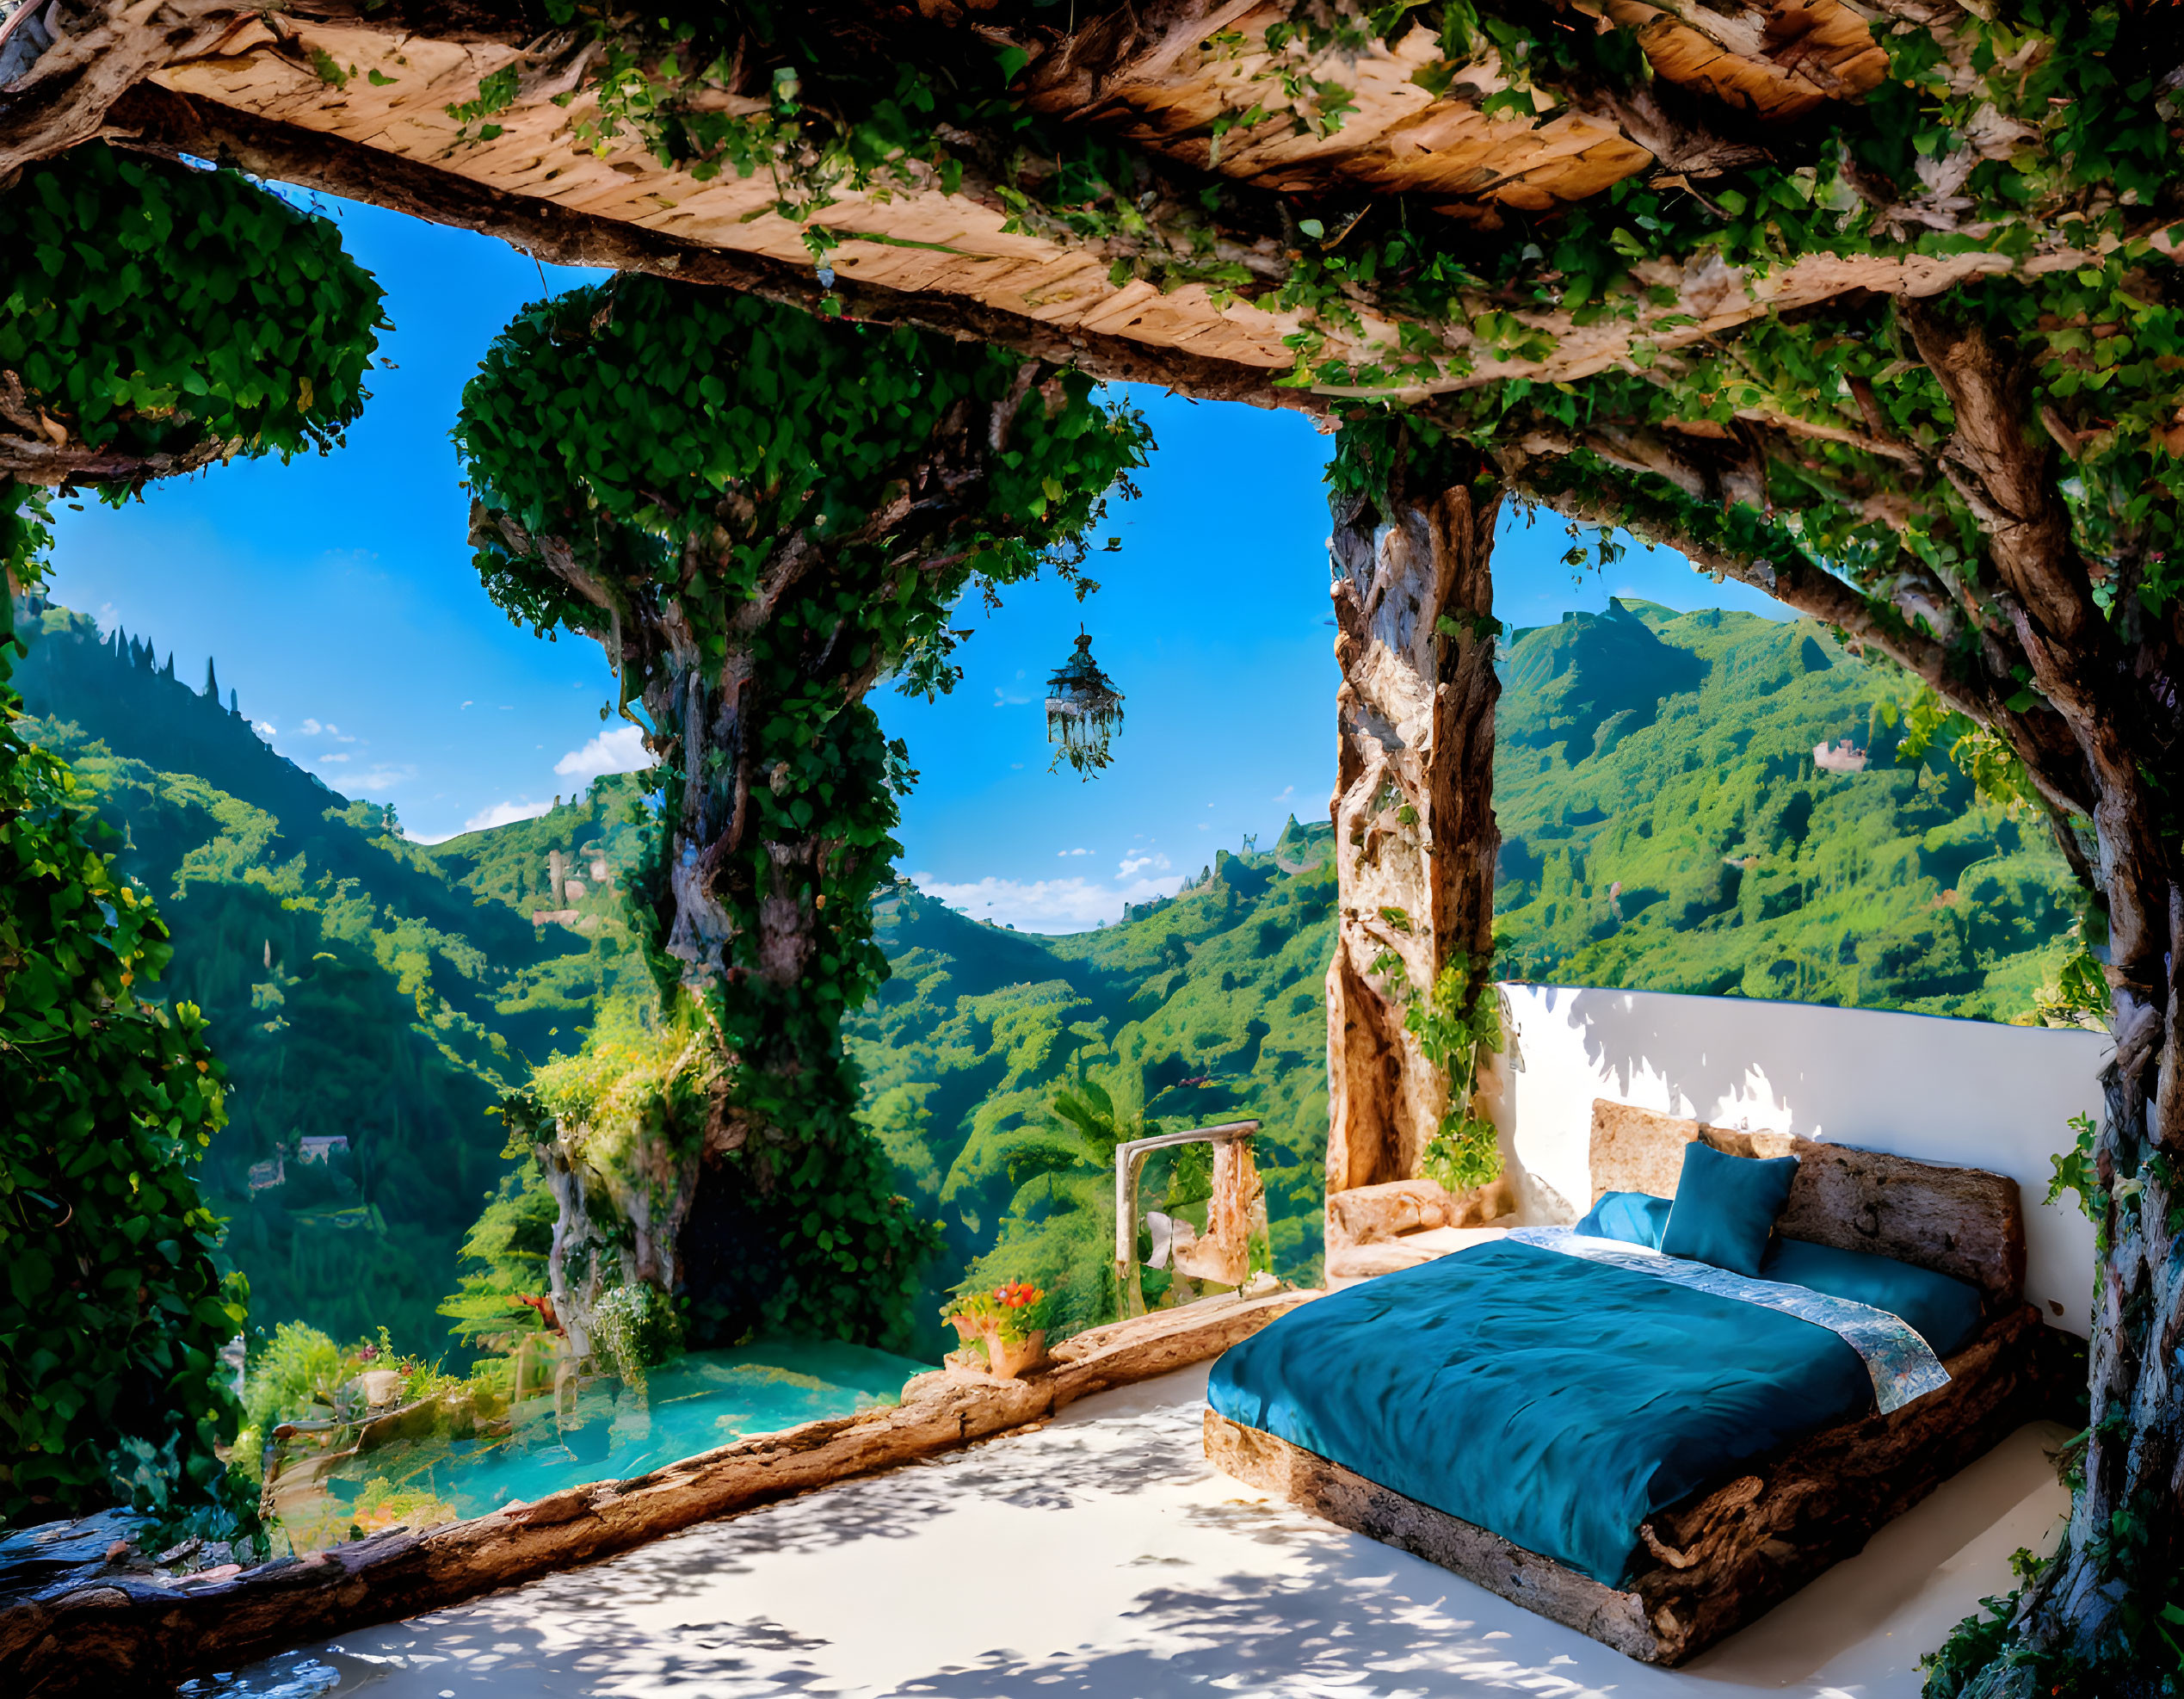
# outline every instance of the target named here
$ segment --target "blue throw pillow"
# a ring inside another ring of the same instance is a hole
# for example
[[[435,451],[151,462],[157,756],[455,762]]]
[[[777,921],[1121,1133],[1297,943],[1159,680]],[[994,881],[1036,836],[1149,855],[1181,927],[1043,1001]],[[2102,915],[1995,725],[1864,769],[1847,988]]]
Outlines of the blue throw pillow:
[[[1977,1288],[1946,1275],[1885,1257],[1838,1249],[1796,1239],[1777,1239],[1761,1268],[1762,1279],[1792,1283],[1894,1313],[1922,1336],[1938,1356],[1946,1357],[1969,1341],[1980,1325],[1983,1299]]]
[[[1775,1220],[1782,1209],[1799,1163],[1795,1157],[1766,1159],[1729,1156],[1695,1139],[1687,1146],[1677,1190],[1660,1248],[1666,1254],[1703,1262],[1749,1276],[1759,1275]]]
[[[1672,1207],[1671,1201],[1643,1193],[1611,1191],[1603,1195],[1576,1227],[1577,1234],[1640,1245],[1659,1250]]]

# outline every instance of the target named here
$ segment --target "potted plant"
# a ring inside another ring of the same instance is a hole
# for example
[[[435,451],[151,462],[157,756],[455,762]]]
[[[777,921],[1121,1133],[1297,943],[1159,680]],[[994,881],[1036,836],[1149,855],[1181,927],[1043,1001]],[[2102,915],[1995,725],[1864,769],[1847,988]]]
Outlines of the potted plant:
[[[1027,1282],[1009,1282],[992,1289],[959,1294],[944,1313],[944,1319],[954,1325],[966,1349],[950,1356],[950,1367],[978,1368],[976,1359],[983,1355],[985,1371],[1001,1378],[1014,1379],[1044,1360],[1048,1294]]]

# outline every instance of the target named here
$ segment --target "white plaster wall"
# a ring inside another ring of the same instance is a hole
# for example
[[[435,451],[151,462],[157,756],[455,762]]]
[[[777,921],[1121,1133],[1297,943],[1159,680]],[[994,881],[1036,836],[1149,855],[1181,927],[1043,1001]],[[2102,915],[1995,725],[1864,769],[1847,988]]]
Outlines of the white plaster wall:
[[[2056,1206],[2043,1203],[2051,1177],[2051,1157],[2070,1143],[2069,1117],[2101,1112],[2098,1076],[2113,1050],[2107,1035],[1739,998],[1507,985],[1512,1044],[1499,1069],[1502,1087],[1496,1118],[1518,1172],[1522,1219],[1534,1222],[1571,1221],[1589,1205],[1589,1150],[1591,1103],[1602,1097],[1726,1126],[1786,1132],[1945,1165],[1979,1167],[2015,1178],[2021,1190],[2028,1240],[2027,1294],[2056,1325],[2086,1332],[2092,1285],[2093,1234],[2072,1194]]]

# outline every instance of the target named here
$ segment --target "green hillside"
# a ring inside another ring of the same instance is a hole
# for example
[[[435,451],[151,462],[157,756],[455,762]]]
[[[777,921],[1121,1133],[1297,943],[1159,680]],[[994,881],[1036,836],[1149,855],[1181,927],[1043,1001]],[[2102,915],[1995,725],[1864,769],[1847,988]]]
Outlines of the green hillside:
[[[1328,827],[1292,824],[1272,854],[1220,855],[1199,882],[1139,919],[1071,937],[1040,938],[968,919],[904,885],[880,905],[879,932],[895,975],[847,1029],[848,1049],[865,1075],[867,1123],[881,1137],[914,1199],[943,1224],[948,1254],[930,1281],[934,1301],[1003,1235],[1012,1242],[1011,1271],[1050,1284],[1073,1272],[1081,1288],[1113,1252],[1101,1233],[1048,1231],[1054,1213],[1071,1207],[1015,1146],[1025,1127],[1040,1121],[1057,1086],[1081,1073],[1105,1087],[1121,1117],[1153,1116],[1173,1127],[1255,1115],[1277,1269],[1302,1277],[1317,1265],[1326,1109],[1323,979],[1331,945],[1335,888]]]
[[[638,780],[610,779],[550,814],[424,847],[404,839],[388,809],[344,800],[268,748],[212,683],[194,690],[140,645],[49,609],[16,680],[36,720],[30,735],[61,752],[116,835],[117,858],[159,898],[177,947],[162,994],[201,1003],[231,1082],[231,1118],[205,1169],[214,1207],[231,1220],[227,1253],[251,1277],[253,1325],[301,1318],[347,1338],[386,1323],[404,1349],[441,1351],[463,1233],[509,1174],[490,1103],[539,1062],[577,1047],[603,992],[646,998],[622,894],[645,849]],[[2040,825],[1982,803],[1940,750],[1905,766],[1872,709],[1899,687],[1809,624],[1630,602],[1510,636],[1496,753],[1502,976],[2027,1019],[2038,986],[2054,979],[2075,908],[2070,878]],[[1107,1092],[1120,1136],[1148,1116],[1170,1128],[1255,1115],[1278,1270],[1308,1279],[1317,1267],[1325,1109],[1323,991],[1335,896],[1329,827],[1291,823],[1270,853],[1222,854],[1179,894],[1089,934],[1043,938],[968,919],[903,883],[880,903],[877,929],[895,976],[846,1029],[872,1128],[947,1247],[928,1276],[929,1315],[966,1273],[1060,1285],[1072,1323],[1096,1316],[1111,1253],[1102,1188],[1040,1129],[1058,1091],[1084,1078]],[[1848,738],[1867,751],[1863,772],[1822,771],[1813,748]],[[350,1153],[322,1164],[294,1159],[302,1138],[345,1136]],[[1148,1185],[1187,1197],[1190,1175],[1157,1160]]]
[[[2054,980],[2061,938],[2075,915],[2075,884],[2042,819],[2017,819],[1975,797],[1971,782],[1939,752],[1916,767],[1897,764],[1897,734],[1874,723],[1873,707],[1900,688],[1891,675],[1848,657],[1819,626],[1716,609],[1681,614],[1646,602],[1621,603],[1513,636],[1495,772],[1496,808],[1504,837],[1496,900],[1503,977],[1573,984],[1770,998],[2008,1020],[2026,1015],[2041,983]],[[1815,745],[1848,739],[1866,751],[1866,771],[1839,775],[1815,766]]]
[[[601,984],[615,973],[624,927],[611,896],[588,902],[585,930],[539,926],[496,899],[502,862],[535,850],[541,889],[549,846],[576,854],[600,844],[633,864],[626,795],[609,781],[587,803],[521,825],[499,856],[484,855],[472,838],[427,850],[400,837],[390,809],[344,800],[273,751],[208,689],[194,690],[120,633],[107,642],[84,616],[51,608],[24,633],[34,640],[14,679],[34,719],[27,732],[70,761],[80,787],[118,836],[109,846],[121,868],[151,888],[173,931],[176,955],[157,992],[205,1008],[213,1048],[229,1073],[228,1122],[201,1171],[213,1208],[230,1220],[226,1253],[250,1278],[254,1325],[304,1318],[345,1338],[386,1324],[404,1349],[437,1350],[447,1331],[435,1307],[455,1282],[460,1241],[504,1169],[503,1130],[487,1109],[538,1060],[579,1038]],[[348,1153],[299,1162],[302,1139],[345,1137]]]

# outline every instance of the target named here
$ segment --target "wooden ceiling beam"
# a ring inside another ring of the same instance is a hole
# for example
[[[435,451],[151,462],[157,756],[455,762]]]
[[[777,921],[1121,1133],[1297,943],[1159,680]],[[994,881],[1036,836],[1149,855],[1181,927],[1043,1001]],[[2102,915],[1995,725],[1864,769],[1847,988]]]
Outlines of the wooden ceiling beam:
[[[1104,381],[1155,384],[1208,399],[1235,400],[1323,415],[1330,404],[1307,392],[1270,386],[1268,371],[1114,335],[1068,328],[1000,311],[967,296],[938,290],[904,293],[837,273],[831,288],[822,286],[811,266],[683,241],[630,222],[585,213],[546,198],[508,193],[416,159],[390,154],[318,132],[184,96],[148,82],[129,90],[108,113],[104,133],[113,142],[172,158],[188,156],[499,239],[530,255],[563,265],[636,272],[738,291],[818,313],[832,300],[847,320],[879,324],[904,324],[957,337],[992,343],[1057,366],[1074,366]]]

